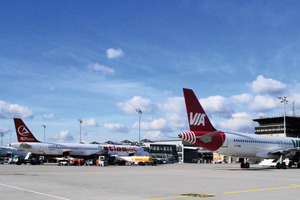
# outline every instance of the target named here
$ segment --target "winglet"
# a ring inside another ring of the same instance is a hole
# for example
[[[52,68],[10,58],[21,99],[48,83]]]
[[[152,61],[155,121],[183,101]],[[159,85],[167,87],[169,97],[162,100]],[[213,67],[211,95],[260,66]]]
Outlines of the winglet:
[[[18,142],[41,142],[35,138],[35,137],[28,128],[22,120],[23,119],[18,118],[14,118],[14,120]]]

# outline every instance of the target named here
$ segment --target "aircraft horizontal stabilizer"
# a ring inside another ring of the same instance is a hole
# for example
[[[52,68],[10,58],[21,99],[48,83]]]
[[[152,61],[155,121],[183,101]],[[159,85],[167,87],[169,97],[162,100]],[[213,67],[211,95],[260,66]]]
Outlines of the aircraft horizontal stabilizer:
[[[213,131],[215,132],[211,132],[211,133],[200,136],[197,137],[197,138],[205,143],[208,143],[212,141],[212,137],[221,132],[219,131]]]

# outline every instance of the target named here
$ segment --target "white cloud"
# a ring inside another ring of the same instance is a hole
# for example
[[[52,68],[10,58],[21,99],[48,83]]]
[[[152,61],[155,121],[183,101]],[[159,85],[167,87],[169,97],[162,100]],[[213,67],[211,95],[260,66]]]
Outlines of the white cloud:
[[[231,119],[228,119],[217,124],[222,128],[220,129],[223,129],[237,131],[241,131],[246,132],[253,131],[253,125],[252,116],[251,116],[244,112],[240,113],[237,113],[233,114]]]
[[[245,93],[244,93],[240,95],[237,95],[233,96],[229,99],[233,102],[237,104],[247,104],[251,102],[253,98],[253,96],[249,94]]]
[[[259,75],[255,81],[253,81],[251,85],[252,91],[258,94],[264,94],[273,95],[271,96],[282,94],[287,88],[286,84],[279,82],[281,81],[274,80],[270,78],[268,79],[263,76],[264,75]]]
[[[172,97],[168,98],[166,103],[163,106],[164,109],[168,111],[171,111],[173,113],[185,113],[186,111],[185,112],[185,107],[184,98],[182,97]]]
[[[22,106],[17,104],[11,104],[7,103],[4,101],[0,101],[0,118],[7,119],[16,117],[25,118],[32,118],[33,116],[33,112],[27,107]]]
[[[136,112],[135,108],[136,109],[139,108],[141,109],[143,113],[154,113],[157,111],[158,107],[154,104],[152,103],[150,99],[146,99],[139,96],[136,96],[131,99],[125,102],[123,102],[117,103],[117,106],[121,109],[127,113],[131,114]]]
[[[257,112],[262,112],[269,111],[277,107],[278,107],[279,103],[278,99],[276,99],[264,96],[259,95],[255,97],[253,101],[249,106],[252,111]]]
[[[51,120],[55,119],[55,117],[53,113],[49,114],[48,115],[46,114],[43,115],[43,119],[46,120]]]
[[[300,103],[299,98],[300,100],[300,94],[297,94],[297,93],[292,96],[294,97],[288,98],[289,103],[290,102],[293,102],[294,100],[295,105],[295,109],[298,109],[299,111],[300,107]]]
[[[59,141],[57,142],[62,142],[73,141],[74,139],[72,134],[67,131],[61,131],[59,135],[53,137],[52,140]]]
[[[107,52],[107,56],[109,59],[113,59],[117,58],[125,56],[124,55],[123,51],[119,48],[117,49],[109,48],[108,50],[107,48],[106,54]]]
[[[167,125],[167,123],[165,119],[161,118],[159,119],[153,120],[149,122],[141,122],[141,129],[144,130],[158,130],[166,132],[170,132],[171,130]],[[133,128],[137,128],[139,127],[139,123],[138,122],[133,125]]]
[[[97,122],[94,118],[92,118],[88,119],[82,120],[82,126],[87,127],[98,127],[98,123]]]
[[[145,138],[152,140],[156,140],[164,138],[164,139],[168,136],[164,135],[161,131],[147,131],[145,135],[142,137]]]
[[[200,99],[201,104],[206,112],[207,113],[211,113],[211,114],[223,117],[229,118],[233,112],[233,108],[232,108],[228,99],[224,97],[220,96],[212,96],[205,99]]]
[[[112,131],[112,132],[127,133],[129,132],[129,128],[126,126],[122,124],[113,124],[105,123],[104,126],[106,128]]]
[[[185,114],[169,113],[170,114],[166,114],[166,119],[171,126],[179,128],[185,128],[188,122],[187,117],[187,115]]]
[[[101,65],[97,63],[93,63],[95,64],[89,64],[87,67],[88,70],[90,71],[101,72],[103,75],[114,74],[115,71],[113,71],[115,70],[104,65]]]

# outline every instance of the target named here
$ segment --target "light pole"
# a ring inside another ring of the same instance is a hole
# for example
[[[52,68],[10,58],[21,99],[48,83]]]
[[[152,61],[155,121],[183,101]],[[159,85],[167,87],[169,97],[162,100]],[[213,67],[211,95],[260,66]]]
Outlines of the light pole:
[[[44,125],[42,125],[44,129],[44,143],[45,141],[45,132],[46,126]]]
[[[4,133],[2,132],[0,132],[1,136],[1,146],[3,146],[3,139]]]
[[[81,142],[81,130],[82,120],[80,119],[77,120],[80,122],[80,144]]]
[[[287,97],[279,97],[280,100],[281,98],[281,103],[285,104],[284,105],[284,134],[286,138],[286,112],[285,103],[286,105],[288,103],[287,98]]]
[[[138,144],[140,145],[140,130],[141,116],[142,112],[143,113],[141,109],[139,108],[138,108],[134,110],[136,110],[136,111],[139,115],[139,140]]]

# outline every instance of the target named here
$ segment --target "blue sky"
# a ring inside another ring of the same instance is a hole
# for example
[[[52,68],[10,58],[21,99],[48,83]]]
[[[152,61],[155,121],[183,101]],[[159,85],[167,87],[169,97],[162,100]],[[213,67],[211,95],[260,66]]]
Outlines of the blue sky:
[[[141,138],[164,139],[177,136],[179,132],[188,129],[182,91],[183,87],[193,89],[200,100],[217,129],[253,133],[255,124],[252,119],[264,115],[277,115],[283,113],[283,104],[278,100],[278,96],[288,96],[287,113],[292,113],[292,102],[294,98],[296,115],[300,107],[299,93],[300,61],[300,3],[295,1],[138,1],[2,1],[0,9],[0,130],[5,133],[4,144],[9,143],[12,132],[12,142],[16,142],[16,137],[12,117],[21,117],[38,139],[43,140],[43,123],[46,127],[46,140],[60,142],[79,142],[79,119],[83,119],[82,130],[82,140],[103,142],[107,141],[138,140],[138,115],[134,108],[142,108]]]

